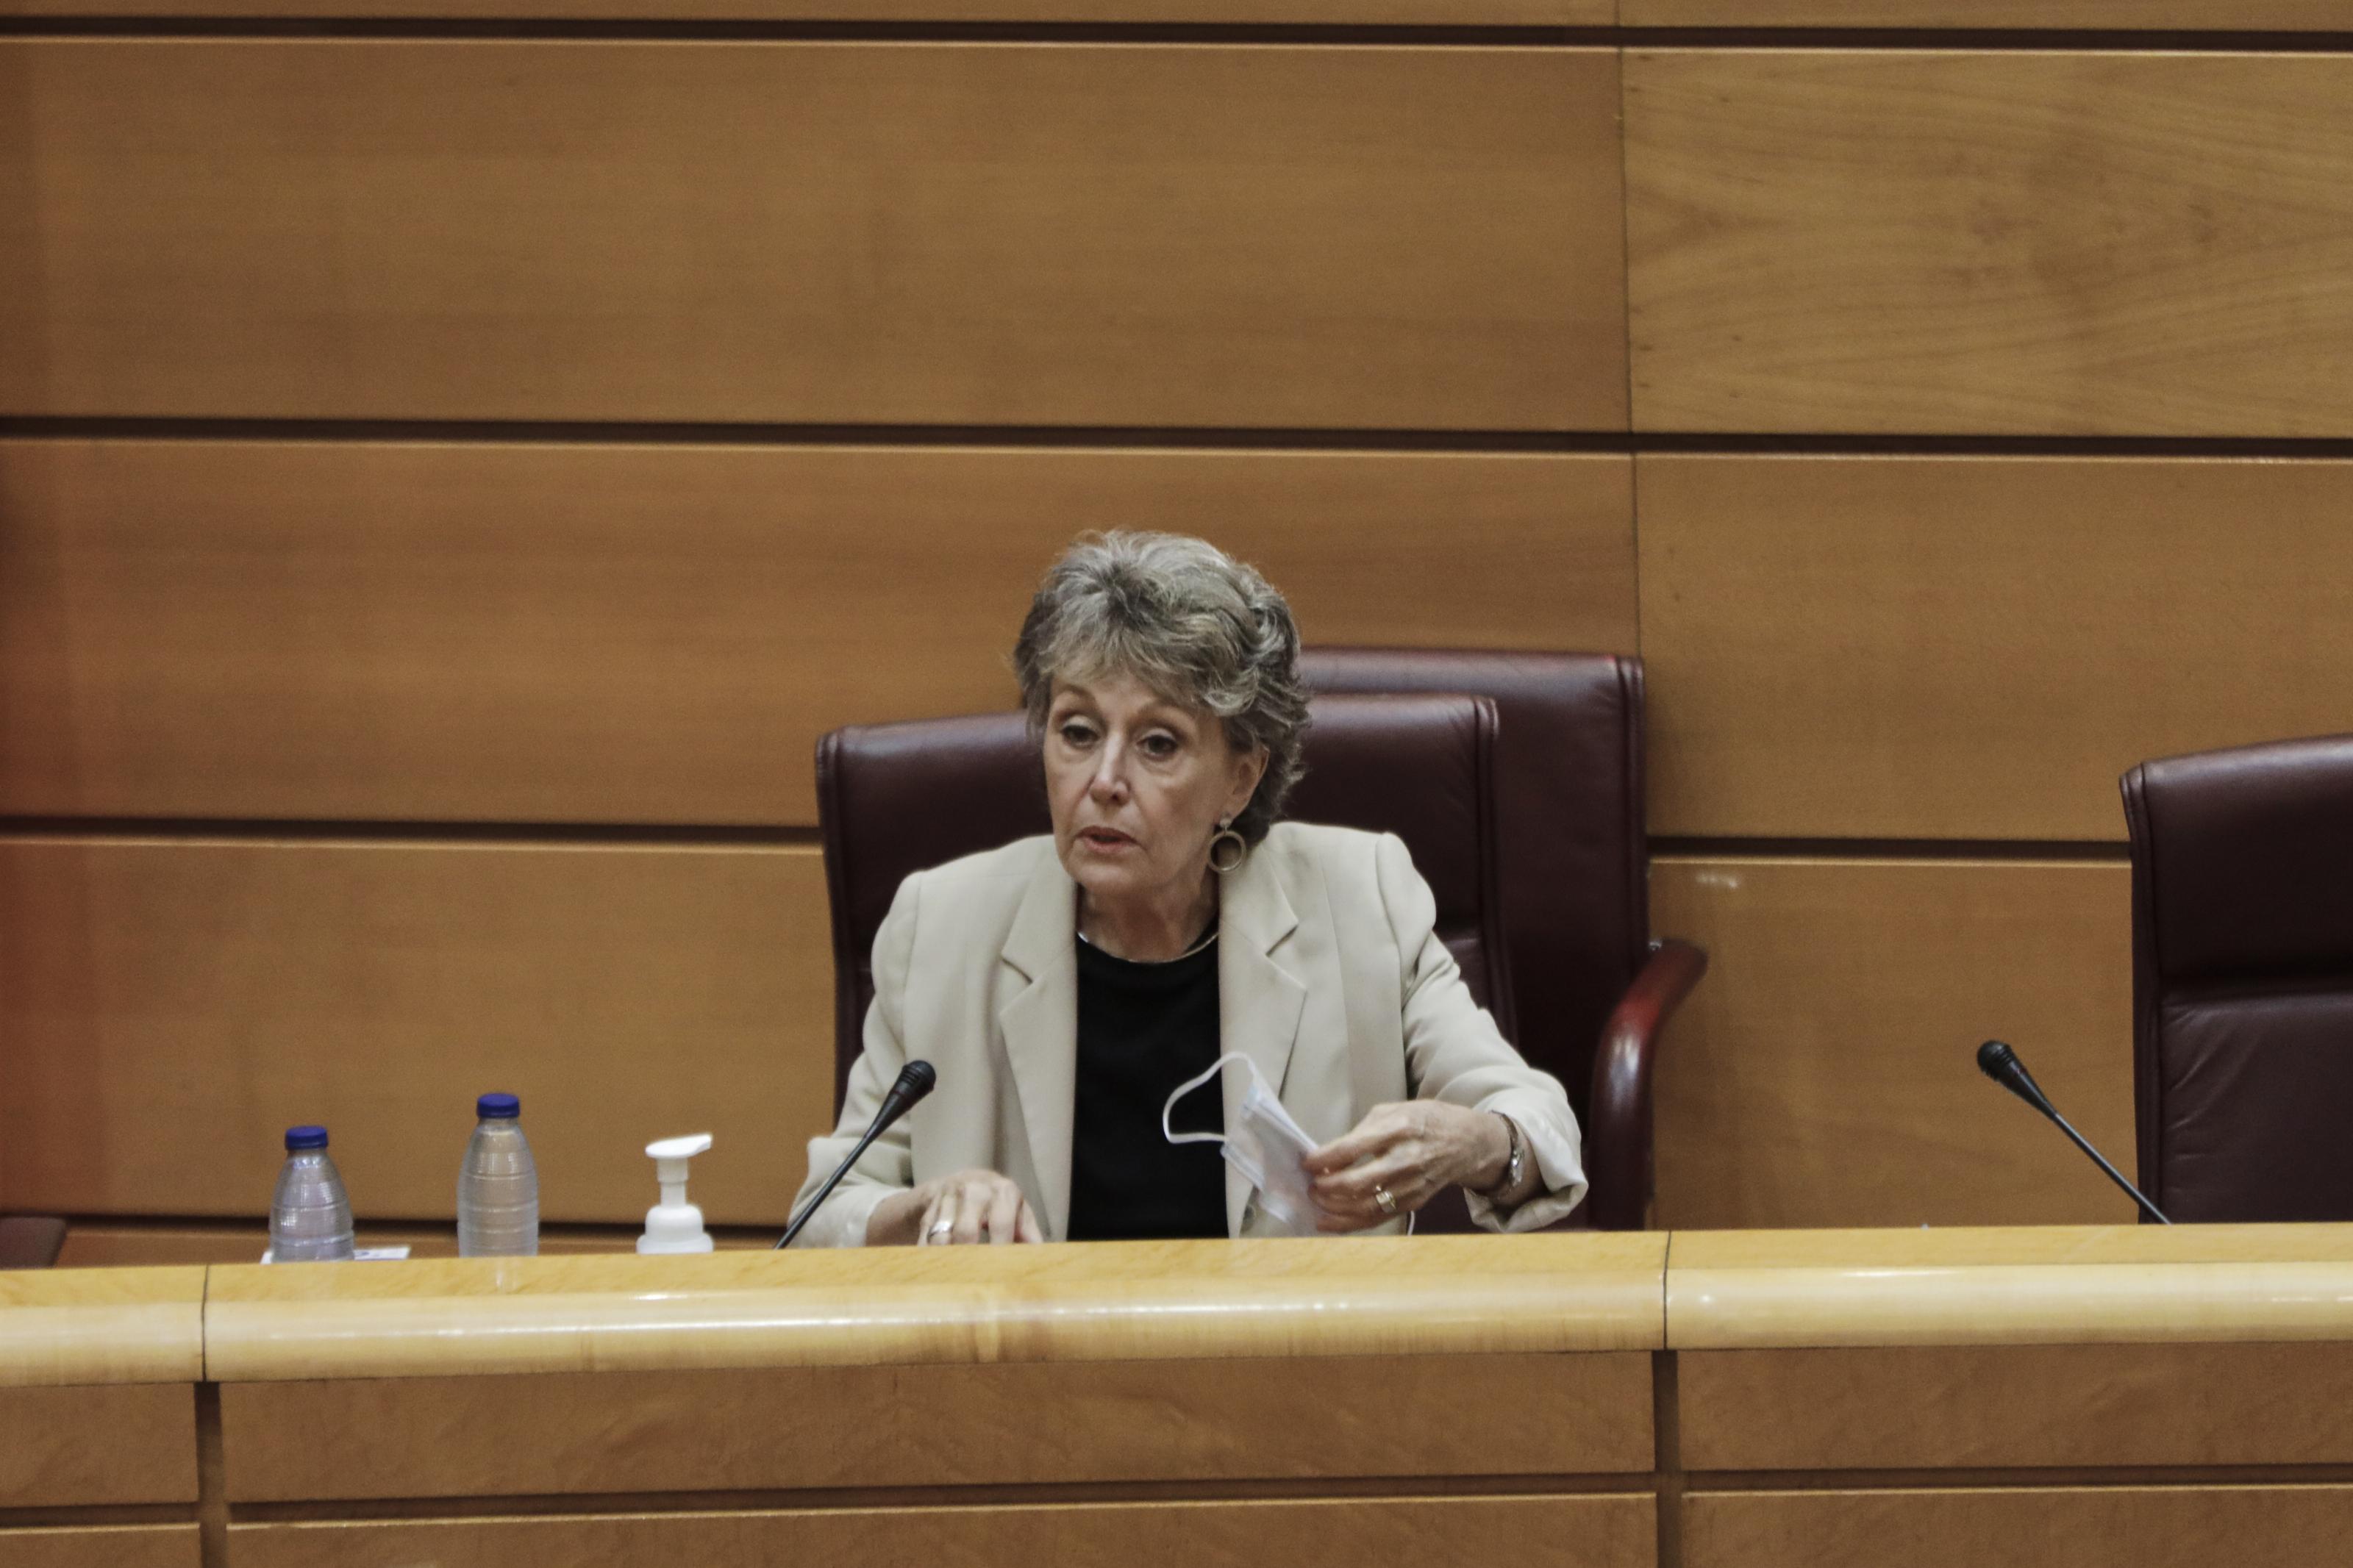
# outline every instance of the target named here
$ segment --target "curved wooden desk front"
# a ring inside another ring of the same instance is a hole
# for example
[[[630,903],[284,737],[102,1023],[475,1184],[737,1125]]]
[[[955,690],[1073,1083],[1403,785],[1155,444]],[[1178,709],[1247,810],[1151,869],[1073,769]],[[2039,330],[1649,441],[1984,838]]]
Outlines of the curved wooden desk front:
[[[0,1407],[0,1436],[48,1456],[29,1463],[0,1447],[0,1563],[368,1564],[1124,1563],[1356,1568],[1395,1563],[1806,1568],[2042,1563],[2153,1568],[2353,1561],[2353,1234],[2332,1227],[1632,1235],[534,1260],[0,1276],[0,1386],[84,1436],[129,1424],[144,1481],[111,1497],[26,1479],[107,1468]],[[109,1398],[179,1399],[141,1421],[85,1419]]]
[[[206,1271],[198,1268],[0,1271],[0,1566],[22,1568],[101,1563],[130,1568],[195,1568],[200,1555],[193,1510],[199,1498],[197,1386],[203,1376],[202,1316]],[[157,1523],[145,1516],[166,1508],[179,1519]]]
[[[206,1315],[209,1373],[219,1383],[228,1500],[247,1514],[230,1531],[230,1560],[244,1568],[316,1563],[485,1564],[1180,1561],[1366,1564],[1406,1550],[1440,1561],[1470,1543],[1504,1558],[1531,1538],[1588,1542],[1575,1562],[1628,1562],[1655,1539],[1651,1498],[1631,1489],[1653,1467],[1651,1352],[1662,1343],[1663,1236],[1323,1244],[1228,1243],[441,1263],[328,1269],[215,1268]],[[508,1499],[498,1518],[453,1520],[436,1500]],[[1613,1495],[1546,1495],[1564,1477],[1615,1478]],[[1453,1495],[1461,1478],[1526,1478],[1498,1495]],[[444,1517],[352,1521],[360,1501]]]
[[[2353,1226],[2188,1226],[1794,1233],[1680,1233],[1672,1237],[1666,1289],[1682,1495],[1675,1552],[1688,1568],[1856,1568],[1883,1563],[1937,1568],[2017,1563],[2115,1568],[2353,1563]]]

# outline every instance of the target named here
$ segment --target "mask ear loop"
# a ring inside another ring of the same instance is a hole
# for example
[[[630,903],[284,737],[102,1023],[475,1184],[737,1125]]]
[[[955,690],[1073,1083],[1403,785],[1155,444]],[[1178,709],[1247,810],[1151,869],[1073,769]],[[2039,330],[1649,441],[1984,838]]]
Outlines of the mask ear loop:
[[[1222,1056],[1207,1069],[1178,1087],[1164,1104],[1162,1121],[1164,1138],[1172,1144],[1200,1142],[1223,1142],[1227,1141],[1223,1134],[1202,1131],[1179,1134],[1173,1131],[1170,1119],[1176,1101],[1218,1075],[1227,1064],[1236,1061],[1246,1062],[1255,1074],[1257,1065],[1243,1053],[1232,1052]],[[1409,1213],[1406,1237],[1414,1235],[1418,1213]]]
[[[1242,1061],[1255,1069],[1255,1065],[1243,1052],[1229,1052],[1218,1058],[1208,1069],[1187,1080],[1175,1090],[1165,1103],[1161,1121],[1165,1139],[1172,1144],[1228,1142],[1224,1133],[1201,1131],[1179,1134],[1173,1131],[1170,1120],[1174,1106],[1183,1097],[1217,1076],[1229,1062]]]

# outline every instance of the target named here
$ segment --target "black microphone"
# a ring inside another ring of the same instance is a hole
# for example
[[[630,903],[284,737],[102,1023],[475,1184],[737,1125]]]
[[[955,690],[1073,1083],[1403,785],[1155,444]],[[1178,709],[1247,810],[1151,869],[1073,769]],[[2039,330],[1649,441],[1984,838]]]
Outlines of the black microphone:
[[[2172,1223],[2084,1138],[2051,1104],[2009,1044],[1997,1040],[1987,1040],[1978,1048],[1977,1062],[1981,1070],[2052,1121],[2153,1219],[2161,1224]]]
[[[862,1138],[825,1183],[791,1220],[775,1249],[786,1248],[821,1205],[874,1141],[935,1087],[936,1072],[928,1061],[918,1059],[908,1062],[886,1094],[875,1116]]]

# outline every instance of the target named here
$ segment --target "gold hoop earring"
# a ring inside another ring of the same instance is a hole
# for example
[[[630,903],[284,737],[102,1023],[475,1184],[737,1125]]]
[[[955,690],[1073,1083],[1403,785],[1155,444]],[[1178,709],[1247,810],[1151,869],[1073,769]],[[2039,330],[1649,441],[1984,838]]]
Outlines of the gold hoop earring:
[[[1211,869],[1220,875],[1229,874],[1240,868],[1247,858],[1249,847],[1242,836],[1229,826],[1229,818],[1220,823],[1220,830],[1210,839],[1208,847],[1208,863]],[[1226,858],[1220,859],[1220,849],[1230,851]]]

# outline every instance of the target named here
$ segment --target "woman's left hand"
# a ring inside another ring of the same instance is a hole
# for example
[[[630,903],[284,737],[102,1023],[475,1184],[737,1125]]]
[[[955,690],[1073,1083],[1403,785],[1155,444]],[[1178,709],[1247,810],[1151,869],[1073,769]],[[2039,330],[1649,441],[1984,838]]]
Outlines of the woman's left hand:
[[[1376,1106],[1353,1131],[1308,1155],[1303,1163],[1314,1178],[1312,1193],[1322,1212],[1318,1228],[1330,1233],[1367,1229],[1420,1208],[1448,1184],[1461,1184],[1477,1190],[1491,1187],[1504,1175],[1510,1155],[1510,1132],[1502,1116],[1436,1100],[1420,1100]],[[1378,1199],[1385,1190],[1394,1207],[1385,1211]]]

